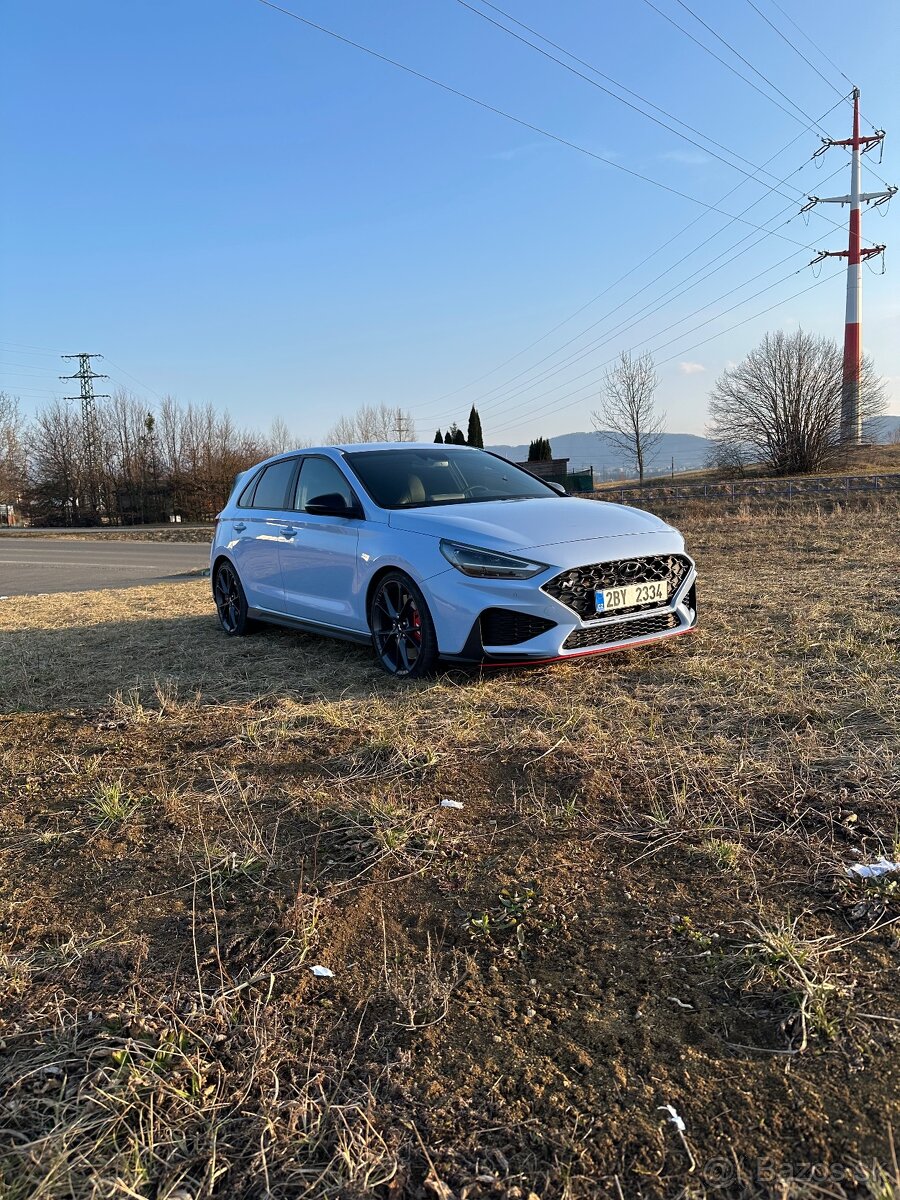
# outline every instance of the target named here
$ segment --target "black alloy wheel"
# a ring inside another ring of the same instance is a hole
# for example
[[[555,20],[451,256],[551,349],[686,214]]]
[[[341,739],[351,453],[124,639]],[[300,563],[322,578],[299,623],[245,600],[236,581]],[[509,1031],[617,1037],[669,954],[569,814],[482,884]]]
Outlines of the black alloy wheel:
[[[234,568],[227,562],[223,562],[217,567],[213,587],[213,594],[219,621],[225,633],[229,636],[242,636],[251,631],[252,624],[247,615],[248,608],[245,594],[239,578]]]
[[[389,674],[405,678],[420,678],[432,670],[438,658],[437,641],[432,620],[422,593],[409,577],[400,572],[391,572],[380,580],[372,597],[369,618],[374,647],[380,663]]]

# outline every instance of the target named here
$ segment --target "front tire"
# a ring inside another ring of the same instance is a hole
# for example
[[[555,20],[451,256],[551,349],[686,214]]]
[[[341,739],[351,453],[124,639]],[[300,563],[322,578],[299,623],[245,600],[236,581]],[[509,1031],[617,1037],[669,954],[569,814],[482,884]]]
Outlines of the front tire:
[[[392,571],[381,578],[372,596],[369,611],[369,623],[376,655],[381,666],[389,674],[403,678],[421,678],[432,671],[437,661],[438,651],[436,633],[425,599],[417,585],[405,574],[399,571]]]
[[[255,624],[248,618],[248,606],[246,596],[237,572],[230,562],[224,561],[217,566],[213,583],[213,595],[219,621],[224,632],[231,637],[245,636],[253,630]]]

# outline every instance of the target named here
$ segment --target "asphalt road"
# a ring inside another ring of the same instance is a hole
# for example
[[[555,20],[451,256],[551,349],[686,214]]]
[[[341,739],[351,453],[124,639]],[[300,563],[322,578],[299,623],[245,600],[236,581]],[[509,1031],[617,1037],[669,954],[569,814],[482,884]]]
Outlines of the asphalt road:
[[[0,538],[0,597],[58,592],[73,592],[151,584],[196,573],[209,565],[209,545],[190,543],[165,543],[87,540],[69,541],[65,539],[28,537],[20,540]]]

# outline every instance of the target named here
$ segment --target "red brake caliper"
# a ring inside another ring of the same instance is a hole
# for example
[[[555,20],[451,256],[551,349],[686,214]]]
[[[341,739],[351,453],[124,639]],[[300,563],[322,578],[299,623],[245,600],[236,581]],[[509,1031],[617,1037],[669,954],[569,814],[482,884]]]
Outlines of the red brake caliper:
[[[413,637],[417,644],[421,644],[421,619],[419,611],[417,609],[413,609],[412,618],[412,627],[409,631],[410,635]]]

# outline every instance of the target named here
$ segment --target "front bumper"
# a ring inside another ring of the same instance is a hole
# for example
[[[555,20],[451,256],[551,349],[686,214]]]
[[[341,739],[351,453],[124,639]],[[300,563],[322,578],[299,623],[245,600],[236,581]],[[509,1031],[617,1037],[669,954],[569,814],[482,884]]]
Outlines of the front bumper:
[[[667,603],[598,616],[591,614],[583,603],[559,586],[561,577],[571,571],[594,572],[599,564],[562,570],[555,568],[526,585],[504,581],[471,580],[459,574],[429,581],[437,594],[431,603],[442,657],[459,661],[505,663],[543,662],[623,649],[691,631],[697,624],[696,568],[692,560],[682,553],[668,556],[681,564],[672,572],[672,593]],[[459,615],[469,609],[460,645]],[[608,560],[603,567],[612,567],[617,560]]]

